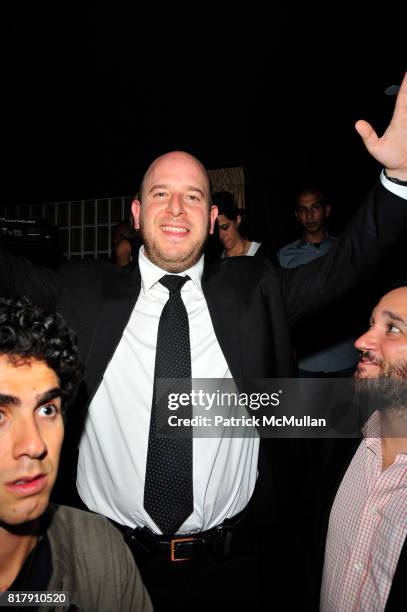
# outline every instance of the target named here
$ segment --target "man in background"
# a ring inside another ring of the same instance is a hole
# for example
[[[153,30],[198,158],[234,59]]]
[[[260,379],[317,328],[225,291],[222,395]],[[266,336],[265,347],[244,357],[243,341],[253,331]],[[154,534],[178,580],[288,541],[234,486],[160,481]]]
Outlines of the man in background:
[[[297,354],[299,377],[347,377],[352,375],[358,358],[357,352],[353,347],[354,338],[349,337],[349,318],[343,316],[344,310],[349,312],[349,301],[344,300],[331,306],[314,317],[296,327],[294,333],[294,343]],[[296,196],[295,217],[302,227],[302,238],[288,244],[278,251],[277,256],[280,266],[284,268],[294,268],[308,263],[326,254],[336,244],[336,239],[327,232],[326,222],[331,213],[331,205],[319,188],[310,186],[303,188]],[[355,313],[355,305],[352,303],[352,312]],[[335,320],[335,326],[331,325],[331,320]]]

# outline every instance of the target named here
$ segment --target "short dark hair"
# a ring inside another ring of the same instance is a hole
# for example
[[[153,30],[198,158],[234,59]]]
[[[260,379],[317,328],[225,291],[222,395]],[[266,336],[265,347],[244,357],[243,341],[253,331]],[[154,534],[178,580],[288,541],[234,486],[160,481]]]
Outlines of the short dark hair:
[[[319,203],[324,206],[329,202],[325,194],[318,186],[311,184],[306,184],[296,191],[294,197],[294,205],[296,209],[298,206],[298,201],[300,197],[307,194],[311,194],[315,195],[318,202]]]
[[[217,206],[219,215],[224,215],[230,220],[236,221],[237,218],[240,213],[240,211],[236,205],[232,193],[225,191],[214,193],[212,199],[214,204]]]
[[[33,303],[29,298],[19,296],[11,298],[0,298],[0,354],[8,355],[12,361],[19,358],[26,359],[34,358],[41,361],[45,361],[49,368],[53,370],[58,377],[61,388],[63,409],[67,407],[73,400],[81,380],[82,370],[80,363],[75,334],[66,324],[62,316],[58,313],[51,313]]]

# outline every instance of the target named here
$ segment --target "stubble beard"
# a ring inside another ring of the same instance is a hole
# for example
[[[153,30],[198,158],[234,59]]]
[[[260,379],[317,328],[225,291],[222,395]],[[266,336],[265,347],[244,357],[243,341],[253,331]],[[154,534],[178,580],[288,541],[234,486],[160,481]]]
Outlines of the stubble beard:
[[[149,236],[148,232],[144,230],[144,224],[140,219],[140,232],[144,247],[145,254],[149,260],[160,268],[171,273],[180,273],[190,268],[198,262],[203,252],[209,234],[210,222],[208,221],[206,236],[199,242],[192,244],[190,249],[183,255],[177,254],[171,255],[167,249],[162,249],[155,239]]]

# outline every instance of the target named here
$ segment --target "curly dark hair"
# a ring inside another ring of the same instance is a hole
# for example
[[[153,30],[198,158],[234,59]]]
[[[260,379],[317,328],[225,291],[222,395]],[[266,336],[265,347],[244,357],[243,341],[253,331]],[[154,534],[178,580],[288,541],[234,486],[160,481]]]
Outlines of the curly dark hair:
[[[0,354],[8,354],[11,360],[19,358],[27,359],[34,358],[41,361],[45,361],[49,368],[53,370],[58,377],[61,388],[63,411],[73,401],[81,379],[82,371],[80,363],[75,333],[68,327],[60,314],[48,312],[41,307],[34,304],[29,298],[20,296],[11,298],[0,298]]]

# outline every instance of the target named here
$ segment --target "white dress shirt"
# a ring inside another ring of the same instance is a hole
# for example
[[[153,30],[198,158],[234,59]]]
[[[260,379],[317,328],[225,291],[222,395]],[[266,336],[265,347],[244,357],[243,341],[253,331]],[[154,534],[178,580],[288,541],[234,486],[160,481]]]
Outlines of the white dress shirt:
[[[146,258],[142,247],[138,256],[141,276],[141,291],[118,346],[104,374],[103,379],[90,405],[83,435],[80,443],[77,485],[80,496],[88,508],[129,527],[147,526],[156,533],[160,531],[143,507],[146,462],[152,399],[157,334],[160,315],[169,295],[168,290],[158,280],[166,273]],[[217,525],[238,513],[246,506],[253,492],[257,476],[259,440],[250,430],[244,438],[193,438],[193,482],[194,510],[181,527],[180,532],[202,531]],[[231,378],[230,370],[217,340],[201,286],[203,263],[202,257],[193,267],[182,273],[192,278],[182,287],[181,294],[189,317],[192,373],[192,378]]]

